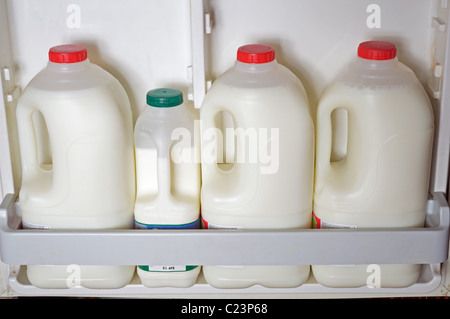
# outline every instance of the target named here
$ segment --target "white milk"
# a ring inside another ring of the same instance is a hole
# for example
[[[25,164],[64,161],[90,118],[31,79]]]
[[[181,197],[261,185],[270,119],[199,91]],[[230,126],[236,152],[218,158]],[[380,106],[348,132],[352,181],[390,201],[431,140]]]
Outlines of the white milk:
[[[432,110],[427,95],[412,71],[399,63],[395,57],[383,60],[373,60],[366,58],[357,57],[340,78],[327,89],[320,101],[317,112],[316,159],[316,172],[314,202],[315,224],[320,223],[317,228],[423,227],[425,218],[434,126]],[[373,274],[367,265],[327,266],[323,265],[312,265],[313,273],[318,282],[324,285],[334,287],[353,287],[369,285]],[[417,281],[421,265],[380,265],[379,271],[381,287],[406,287]],[[347,121],[335,122],[330,121],[332,112],[338,108],[345,109]],[[339,158],[330,160],[334,148],[338,149]],[[333,135],[338,135],[343,138],[333,140]]]
[[[206,228],[269,229],[296,228],[309,228],[311,223],[314,159],[314,129],[306,93],[300,81],[287,69],[272,59],[263,63],[251,63],[236,61],[234,66],[215,81],[206,95],[200,113],[202,129],[202,218]],[[270,287],[294,287],[302,284],[308,278],[310,266],[306,265],[284,266],[251,266],[219,267],[207,265],[202,268],[208,284],[221,288],[241,288],[259,284]],[[233,132],[237,133],[234,144],[228,137],[221,145],[221,134],[216,133],[223,123]],[[248,46],[243,51],[253,49]],[[264,53],[266,48],[260,47]],[[226,150],[222,156],[222,148]]]
[[[194,122],[195,118],[186,108],[184,104],[181,91],[173,89],[156,89],[148,92],[147,99],[148,104],[137,120],[135,128],[135,142],[137,193],[135,207],[135,220],[136,228],[145,229],[177,229],[200,228],[200,180],[199,143],[197,139],[200,132],[195,132]],[[141,265],[136,269],[143,284],[149,287],[160,287],[164,286],[179,287],[190,287],[195,283],[202,266],[170,265]]]
[[[24,91],[17,106],[17,115],[22,165],[22,186],[19,197],[24,228],[69,229],[104,229],[132,227],[135,190],[132,115],[126,92],[115,78],[99,67],[89,62],[86,55],[70,63],[48,62],[47,67],[34,77]],[[135,266],[81,266],[75,273],[82,286],[94,288],[109,288],[120,287],[130,282]],[[44,288],[67,288],[69,279],[74,275],[69,266],[28,266],[28,278],[33,285]],[[50,50],[55,60],[64,54],[72,56],[82,54],[83,48],[79,46],[59,46]],[[40,122],[32,122],[37,113],[40,117]]]

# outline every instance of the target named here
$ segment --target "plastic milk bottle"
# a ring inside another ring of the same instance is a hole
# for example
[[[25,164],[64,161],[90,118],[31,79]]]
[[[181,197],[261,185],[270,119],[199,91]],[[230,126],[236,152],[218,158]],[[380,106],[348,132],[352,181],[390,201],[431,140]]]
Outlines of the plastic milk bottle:
[[[434,127],[433,113],[427,95],[413,72],[397,60],[395,44],[379,41],[369,41],[359,44],[358,55],[340,77],[329,87],[320,100],[317,111],[316,159],[314,205],[314,226],[320,228],[423,227],[425,218]],[[397,287],[409,286],[418,280],[420,265],[408,264],[404,265],[380,265],[378,273],[374,274],[366,265],[312,265],[313,273],[319,283],[332,287],[356,287],[360,286]],[[331,122],[332,113],[337,111],[344,112],[343,120]]]
[[[268,45],[252,44],[239,47],[235,65],[216,80],[206,95],[200,111],[202,131],[202,191],[201,195],[202,217],[205,228],[266,229],[309,228],[311,224],[314,161],[314,128],[307,95],[299,79],[290,71],[275,60],[275,50]],[[258,284],[269,287],[293,287],[301,285],[309,277],[310,265],[276,265],[246,266],[204,265],[203,270],[206,281],[213,286],[221,288],[242,288]]]
[[[195,118],[184,105],[182,92],[176,89],[165,88],[151,90],[147,94],[147,106],[138,118],[135,128],[135,143],[137,194],[135,208],[135,220],[136,228],[145,229],[177,229],[200,228],[200,166],[199,157],[200,145],[198,139],[199,132],[195,132]],[[144,286],[153,287],[169,286],[174,287],[189,287],[195,283],[201,267],[196,265],[138,265],[137,272]]]
[[[135,190],[135,179],[133,145],[133,127],[131,110],[127,94],[119,82],[109,73],[89,61],[86,49],[79,45],[62,45],[51,48],[49,52],[49,61],[46,67],[34,77],[24,91],[17,106],[18,129],[22,164],[22,186],[19,196],[19,200],[24,228],[55,229],[108,229],[132,227]],[[92,288],[116,288],[126,285],[134,275],[135,266],[76,266],[29,265],[27,269],[28,278],[33,285],[43,288],[67,288],[76,285]]]

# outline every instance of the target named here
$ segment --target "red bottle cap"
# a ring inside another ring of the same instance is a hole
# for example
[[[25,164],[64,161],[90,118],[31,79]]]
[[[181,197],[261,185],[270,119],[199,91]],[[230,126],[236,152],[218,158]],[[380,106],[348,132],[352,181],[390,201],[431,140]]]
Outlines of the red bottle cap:
[[[85,47],[80,45],[70,44],[65,45],[61,45],[53,47],[49,50],[49,61],[57,63],[74,63],[83,61],[87,59],[87,51]]]
[[[389,42],[381,41],[367,41],[360,44],[358,48],[358,56],[362,58],[373,60],[385,60],[392,59],[396,57],[396,48],[394,44]]]
[[[257,44],[251,44],[249,45],[245,45],[238,48],[237,55],[237,60],[241,62],[248,63],[255,63],[253,64],[272,62],[275,58],[275,51],[273,47],[267,45]]]

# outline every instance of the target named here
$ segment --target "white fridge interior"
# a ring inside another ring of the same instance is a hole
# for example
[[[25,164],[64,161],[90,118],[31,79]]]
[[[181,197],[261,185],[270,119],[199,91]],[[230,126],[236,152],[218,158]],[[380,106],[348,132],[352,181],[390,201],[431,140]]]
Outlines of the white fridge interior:
[[[450,136],[450,69],[447,64],[450,52],[448,39],[449,3],[445,0],[380,0],[376,1],[360,0],[277,0],[151,0],[109,1],[1,0],[0,5],[0,62],[3,98],[0,102],[0,196],[3,200],[0,212],[0,296],[131,296],[237,296],[244,297],[260,295],[277,297],[382,296],[447,296],[450,290],[450,271],[447,265],[448,247],[449,212],[447,195]],[[20,160],[15,120],[15,107],[22,91],[35,74],[45,67],[49,48],[57,44],[78,43],[87,47],[90,60],[115,76],[128,92],[135,121],[145,104],[145,95],[148,90],[160,87],[173,87],[182,90],[192,108],[198,110],[211,83],[234,63],[237,47],[251,43],[264,43],[275,47],[277,61],[295,73],[305,86],[313,113],[322,93],[354,56],[359,43],[367,40],[387,40],[396,44],[399,60],[413,70],[429,94],[435,117],[435,135],[432,170],[430,178],[427,226],[422,229],[390,229],[320,232],[312,230],[292,231],[191,231],[163,232],[157,235],[133,230],[113,231],[25,231],[16,228],[20,223],[20,209],[15,201],[20,188]],[[200,277],[197,284],[190,288],[149,288],[142,286],[137,277],[125,288],[100,290],[77,287],[62,290],[38,289],[28,283],[23,265],[60,263],[91,264],[137,264],[152,261],[176,262],[184,259],[195,264],[259,264],[264,263],[287,264],[394,262],[423,264],[421,277],[417,283],[407,288],[327,288],[316,283],[312,275],[307,283],[296,288],[282,289],[257,286],[243,289],[217,289],[210,286]],[[332,251],[332,243],[341,245],[340,249]],[[324,256],[317,251],[328,251]]]

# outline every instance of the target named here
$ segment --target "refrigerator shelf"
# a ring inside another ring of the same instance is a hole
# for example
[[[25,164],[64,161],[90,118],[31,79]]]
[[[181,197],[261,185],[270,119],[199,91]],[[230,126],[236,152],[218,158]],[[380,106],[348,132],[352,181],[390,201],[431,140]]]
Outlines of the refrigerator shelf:
[[[157,296],[210,296],[223,294],[241,296],[258,294],[280,297],[287,295],[317,294],[396,295],[428,294],[439,288],[442,278],[440,265],[448,259],[448,246],[450,215],[449,207],[443,193],[435,193],[428,202],[425,228],[359,229],[242,230],[138,230],[134,229],[114,230],[39,230],[21,229],[20,209],[15,195],[7,194],[0,206],[0,259],[11,266],[8,294],[35,295],[120,296],[146,295]],[[80,264],[108,264],[112,265],[133,264],[259,265],[318,264],[369,264],[373,263],[413,263],[422,264],[422,271],[418,282],[406,288],[329,288],[316,283],[312,275],[306,283],[296,288],[268,288],[257,285],[243,289],[217,289],[207,284],[201,274],[195,286],[188,288],[149,288],[142,285],[137,275],[128,286],[117,289],[91,289],[80,287],[65,289],[39,289],[29,284],[26,274],[26,264]]]
[[[258,285],[241,289],[218,289],[207,284],[201,272],[195,285],[188,288],[161,287],[153,288],[146,287],[141,284],[139,277],[135,275],[133,279],[127,286],[116,289],[91,289],[77,286],[69,289],[43,289],[37,288],[30,284],[27,278],[25,266],[18,267],[16,271],[11,272],[8,283],[10,295],[35,296],[100,296],[104,297],[119,296],[131,297],[136,296],[150,296],[154,298],[165,298],[169,297],[184,298],[191,298],[195,296],[199,298],[212,298],[224,296],[239,298],[254,297],[271,298],[299,297],[306,296],[312,297],[316,296],[325,297],[341,296],[361,298],[365,296],[377,297],[388,296],[410,296],[439,295],[439,289],[442,278],[440,264],[422,265],[421,273],[417,282],[409,287],[399,288],[375,288],[366,286],[355,288],[331,288],[323,286],[317,283],[311,273],[307,282],[296,288],[269,288]]]
[[[68,264],[91,265],[186,264],[195,265],[284,265],[337,264],[341,265],[378,263],[383,264],[411,263],[418,264],[437,264],[446,261],[448,257],[449,229],[449,207],[443,193],[435,193],[428,203],[426,223],[424,228],[337,229],[238,230],[142,230],[132,229],[110,230],[42,230],[20,229],[20,209],[15,195],[7,194],[0,207],[0,258],[4,263],[12,265],[45,264],[49,265]]]

